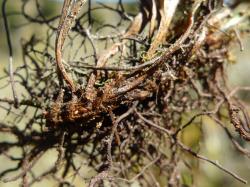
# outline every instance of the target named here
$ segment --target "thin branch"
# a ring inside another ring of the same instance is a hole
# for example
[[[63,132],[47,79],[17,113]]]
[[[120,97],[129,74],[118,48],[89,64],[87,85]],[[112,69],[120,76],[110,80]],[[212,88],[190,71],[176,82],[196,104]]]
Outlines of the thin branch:
[[[183,150],[187,152],[197,158],[201,160],[203,160],[210,163],[226,173],[230,175],[234,178],[240,182],[244,184],[245,184],[249,183],[244,179],[239,176],[228,169],[224,167],[216,161],[211,160],[206,157],[196,153],[193,151],[188,147],[181,143],[182,142],[177,141],[177,145]]]
[[[13,65],[13,52],[11,40],[11,35],[9,29],[8,22],[6,14],[6,8],[7,0],[3,0],[2,5],[2,12],[4,24],[5,29],[6,33],[7,42],[9,51],[9,72],[10,80],[12,91],[14,102],[15,109],[16,108],[18,108],[19,104],[18,98],[16,93],[15,84],[14,76]]]

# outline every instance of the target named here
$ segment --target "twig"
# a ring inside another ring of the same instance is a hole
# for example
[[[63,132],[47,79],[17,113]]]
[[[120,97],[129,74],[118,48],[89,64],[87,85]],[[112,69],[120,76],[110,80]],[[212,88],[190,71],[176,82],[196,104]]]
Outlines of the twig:
[[[14,181],[26,175],[32,168],[37,162],[46,151],[46,149],[42,151],[41,151],[36,155],[35,156],[32,160],[32,161],[29,160],[29,156],[31,156],[31,153],[27,156],[24,158],[22,165],[23,167],[23,171],[19,174],[15,176],[7,178],[1,179],[3,183],[4,182],[5,183]]]
[[[13,65],[13,52],[12,48],[11,37],[9,29],[8,22],[6,14],[6,8],[7,0],[3,0],[2,5],[2,12],[4,24],[5,29],[6,33],[7,42],[9,51],[9,72],[10,80],[12,91],[14,102],[15,109],[19,107],[19,103],[18,98],[16,93],[15,84],[14,76]]]
[[[132,183],[138,178],[143,175],[145,171],[158,161],[158,160],[162,157],[158,156],[154,159],[144,167],[143,167],[141,171],[131,179],[117,178],[115,179],[118,180],[124,181],[128,183]]]
[[[88,187],[95,187],[96,184],[100,181],[106,179],[112,180],[113,178],[108,176],[108,171],[104,170],[106,171],[103,171],[93,178],[91,179],[89,184]]]
[[[37,108],[42,108],[42,104],[38,101],[26,100],[20,100],[19,102],[19,106],[23,106],[21,105],[27,106],[31,106]],[[7,103],[11,105],[14,105],[15,103],[15,101],[11,99],[5,98],[0,98],[0,102]]]
[[[135,111],[135,112],[139,117],[140,118],[149,125],[154,128],[161,132],[163,132],[167,134],[169,136],[171,136],[173,133],[171,131],[164,128],[158,125],[157,125],[151,121],[145,118],[136,110]]]
[[[61,16],[56,39],[56,50],[55,48],[56,54],[56,61],[59,72],[60,73],[59,76],[61,75],[64,77],[63,78],[71,89],[72,93],[76,91],[76,87],[72,79],[67,73],[62,62],[62,50],[65,39],[71,27],[72,23],[76,18],[77,14],[79,13],[80,9],[86,1],[87,0],[79,0],[75,2],[76,1],[68,0],[64,0],[64,2],[62,10],[62,14]]]
[[[223,171],[228,174],[232,176],[232,177],[245,184],[247,184],[247,181],[231,171],[227,169],[220,164],[219,165],[218,161],[213,161],[204,156],[201,155],[196,153],[193,151],[188,147],[181,143],[181,142],[178,141],[176,142],[179,147],[183,150],[194,156],[199,159],[202,160],[206,161],[210,163]]]
[[[232,30],[234,30],[238,43],[240,47],[240,51],[244,51],[244,47],[242,41],[242,39],[241,39],[239,31],[235,28]]]
[[[223,124],[223,122],[216,117],[212,115],[210,117],[225,130],[225,132],[229,138],[236,149],[237,150],[248,157],[249,159],[250,157],[250,151],[243,147],[235,140],[233,136],[230,132],[228,128]]]

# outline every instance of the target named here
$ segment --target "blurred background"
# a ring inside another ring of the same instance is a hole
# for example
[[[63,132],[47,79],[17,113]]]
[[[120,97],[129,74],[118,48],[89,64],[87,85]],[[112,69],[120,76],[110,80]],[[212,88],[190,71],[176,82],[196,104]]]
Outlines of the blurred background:
[[[213,160],[217,160],[224,166],[250,182],[250,160],[246,157],[236,152],[227,137],[224,131],[217,125],[209,119],[204,117],[202,120],[202,127],[205,133],[201,135],[195,126],[190,126],[187,130],[187,135],[183,134],[183,141],[188,145],[192,146],[199,138],[199,144],[203,145],[200,153]],[[43,38],[45,30],[41,26],[33,24],[30,25],[23,17],[18,14],[21,7],[20,1],[16,0],[9,0],[7,6],[8,18],[14,54],[14,67],[17,67],[22,64],[21,47],[20,41],[25,38],[29,38],[34,33],[39,37]],[[233,54],[232,58],[235,63],[227,63],[225,66],[227,70],[229,83],[230,87],[241,86],[250,86],[250,37],[246,35],[241,37],[242,39],[244,50],[240,52],[240,47],[236,45],[232,47]],[[196,168],[192,171],[195,176],[194,186],[199,187],[250,187],[250,184],[244,185],[238,182],[231,177],[215,167],[206,162],[200,161]],[[5,76],[4,72],[8,65],[8,50],[5,35],[5,31],[3,25],[2,17],[1,15],[0,26],[0,55],[1,59],[0,68],[0,77]],[[51,17],[59,14],[61,10],[62,4],[62,0],[42,0],[42,10],[46,16]],[[52,151],[52,152],[44,157],[37,168],[38,172],[52,163],[56,153]],[[125,1],[125,7],[132,12],[136,12],[138,9],[138,1],[130,0]],[[239,97],[250,106],[250,94],[247,92],[240,92]],[[11,91],[10,87],[5,87],[7,88],[1,89],[0,96],[2,98],[11,96]],[[96,14],[96,19],[105,20],[115,20],[116,18],[106,13],[105,16]],[[0,156],[0,170],[9,166],[9,163]],[[14,182],[5,184],[0,181],[0,187],[13,187],[17,186],[18,182]],[[96,2],[106,3],[111,6],[118,1],[116,0],[96,0]],[[48,180],[38,184],[35,186],[52,186],[55,184]],[[7,78],[1,78],[0,83],[0,87],[4,87],[6,84]],[[188,173],[182,177],[187,183],[191,183]],[[1,112],[0,115],[0,120],[6,120],[5,113]],[[76,181],[77,186],[84,186],[83,181]],[[0,139],[2,140],[10,138],[0,134]],[[246,143],[245,147],[250,149],[250,145]],[[86,174],[89,172],[86,168]],[[249,106],[247,111],[250,111]],[[227,1],[229,4],[231,1]],[[32,12],[32,9],[28,11]],[[135,183],[133,186],[137,186]]]

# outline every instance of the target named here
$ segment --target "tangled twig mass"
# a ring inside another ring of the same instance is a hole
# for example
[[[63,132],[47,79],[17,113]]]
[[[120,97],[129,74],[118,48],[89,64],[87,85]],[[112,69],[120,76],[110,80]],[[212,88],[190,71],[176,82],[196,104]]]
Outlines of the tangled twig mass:
[[[61,186],[74,186],[73,180],[77,177],[87,182],[91,187],[102,186],[107,182],[114,186],[129,186],[136,181],[142,186],[180,186],[184,183],[181,178],[182,172],[179,166],[181,162],[190,170],[190,166],[182,159],[185,152],[197,159],[211,163],[240,182],[247,183],[247,181],[217,162],[205,157],[183,143],[181,137],[186,128],[206,116],[213,120],[225,131],[236,150],[249,157],[250,152],[238,142],[238,137],[247,142],[250,138],[249,118],[243,102],[236,97],[239,91],[250,91],[249,87],[228,88],[225,65],[230,59],[232,45],[241,44],[240,35],[249,32],[240,25],[249,24],[249,12],[240,12],[241,19],[237,19],[232,15],[237,6],[227,7],[218,1],[208,0],[203,1],[171,0],[145,0],[140,2],[138,12],[134,15],[120,0],[116,5],[95,4],[91,2],[65,0],[61,15],[48,18],[43,14],[41,1],[36,0],[35,5],[36,15],[30,14],[27,8],[32,1],[23,1],[20,13],[30,24],[38,24],[45,29],[45,38],[34,34],[29,40],[21,39],[23,63],[6,75],[10,75],[14,98],[0,98],[1,110],[6,111],[6,116],[12,116],[12,120],[0,122],[0,133],[14,135],[14,140],[0,141],[0,154],[16,165],[0,172],[1,181],[8,182],[20,179],[23,186],[31,186],[50,177]],[[58,151],[56,162],[50,167],[37,175],[33,169],[40,159],[51,150]],[[93,171],[93,176],[84,176],[81,170],[88,167]],[[111,16],[104,17],[102,21],[98,20],[98,16],[103,15],[107,11]],[[11,153],[17,149],[21,153],[16,156]],[[6,23],[8,15],[2,13]],[[191,120],[184,120],[187,114]],[[165,177],[159,178],[157,173]],[[116,22],[111,17],[117,17]],[[6,38],[11,38],[9,32]]]

